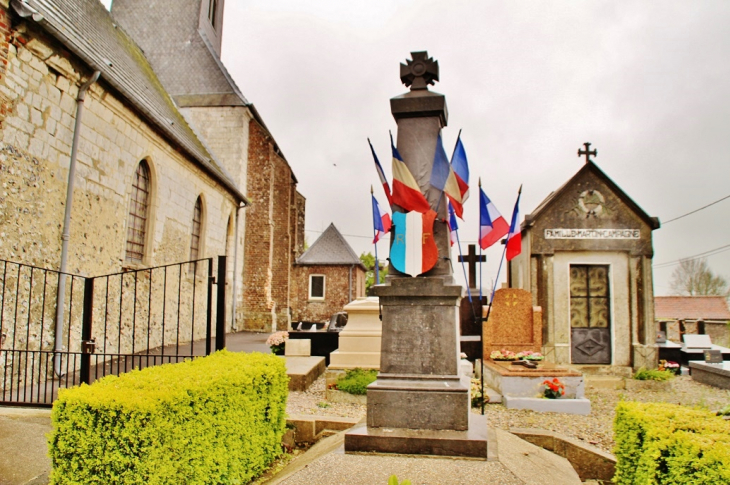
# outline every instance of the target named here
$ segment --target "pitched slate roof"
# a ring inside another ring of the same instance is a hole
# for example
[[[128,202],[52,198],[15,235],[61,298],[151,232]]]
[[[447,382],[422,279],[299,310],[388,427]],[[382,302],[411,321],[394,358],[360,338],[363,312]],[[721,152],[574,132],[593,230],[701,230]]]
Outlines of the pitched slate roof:
[[[719,296],[657,296],[655,299],[655,318],[659,320],[730,320],[730,311],[725,297]]]
[[[521,227],[524,229],[528,226],[551,206],[554,201],[565,191],[567,187],[571,186],[573,181],[580,177],[587,171],[593,172],[599,178],[637,215],[646,222],[649,227],[653,229],[657,229],[661,226],[658,218],[650,216],[636,203],[592,161],[588,161],[577,173],[555,191],[550,193],[538,206],[532,213],[526,215]]]
[[[125,98],[141,116],[161,131],[163,135],[185,152],[240,201],[249,202],[226,172],[216,161],[194,133],[162,85],[142,52],[129,36],[115,25],[109,13],[99,0],[13,0],[11,4],[19,15],[35,21],[93,69],[102,72],[100,81],[109,84]]]
[[[310,247],[307,251],[302,254],[296,262],[299,265],[357,265],[366,271],[366,268],[335,226],[332,222],[330,225]]]

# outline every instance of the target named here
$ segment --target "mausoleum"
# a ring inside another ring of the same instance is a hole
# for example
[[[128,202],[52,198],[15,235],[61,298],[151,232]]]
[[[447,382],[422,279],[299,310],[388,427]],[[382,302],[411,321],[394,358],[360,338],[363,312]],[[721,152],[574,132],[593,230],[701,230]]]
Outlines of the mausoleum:
[[[652,231],[660,227],[659,219],[648,215],[589,158],[596,153],[587,142],[578,156],[586,155],[586,163],[572,178],[546,198],[533,212],[526,215],[522,227],[522,253],[508,264],[509,287],[526,289],[532,293],[533,305],[542,308],[542,349],[548,361],[563,364],[580,365],[585,372],[628,372],[630,368],[656,368],[657,359],[652,272]]]

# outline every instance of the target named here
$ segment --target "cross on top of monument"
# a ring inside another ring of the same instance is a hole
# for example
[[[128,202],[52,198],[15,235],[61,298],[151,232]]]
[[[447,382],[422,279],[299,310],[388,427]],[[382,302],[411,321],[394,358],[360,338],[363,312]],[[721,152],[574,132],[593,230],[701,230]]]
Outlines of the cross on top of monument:
[[[421,90],[428,89],[428,85],[434,85],[436,81],[439,81],[439,69],[438,62],[428,57],[427,51],[411,52],[412,60],[406,60],[406,64],[400,64],[400,77],[402,82],[412,90]]]
[[[585,150],[581,149],[578,150],[578,156],[580,157],[585,155],[586,159],[586,164],[590,161],[592,161],[589,156],[597,156],[597,151],[596,149],[590,150],[590,145],[592,144],[588,142],[584,142]]]

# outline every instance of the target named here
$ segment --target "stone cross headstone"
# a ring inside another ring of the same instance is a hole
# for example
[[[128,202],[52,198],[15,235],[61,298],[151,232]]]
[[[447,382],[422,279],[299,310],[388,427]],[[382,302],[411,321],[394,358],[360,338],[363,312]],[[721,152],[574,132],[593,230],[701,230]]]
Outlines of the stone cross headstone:
[[[542,310],[538,307],[533,307],[531,293],[525,290],[513,288],[505,288],[496,291],[493,299],[488,321],[484,322],[484,355],[487,359],[492,351],[505,349],[514,352],[525,351],[542,352]],[[485,314],[488,308],[484,308]]]

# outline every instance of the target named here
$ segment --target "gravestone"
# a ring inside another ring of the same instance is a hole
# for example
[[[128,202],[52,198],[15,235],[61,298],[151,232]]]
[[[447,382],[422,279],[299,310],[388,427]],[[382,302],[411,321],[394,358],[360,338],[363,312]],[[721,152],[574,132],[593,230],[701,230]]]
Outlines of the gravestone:
[[[450,245],[445,202],[439,203],[442,193],[429,185],[438,135],[447,122],[445,96],[428,91],[428,85],[438,80],[438,64],[424,52],[414,52],[406,65],[401,64],[401,79],[412,91],[391,99],[391,111],[398,125],[397,147],[406,165],[434,210],[438,209],[433,235],[438,251],[438,261],[432,269],[418,277],[411,277],[397,271],[391,264],[385,285],[374,286],[373,292],[379,299],[382,312],[382,341],[380,371],[376,381],[367,388],[367,425],[353,428],[345,437],[345,452],[375,452],[478,457],[487,459],[486,421],[482,417],[470,413],[469,383],[459,375],[459,308],[464,288],[455,284],[449,259]],[[393,212],[404,212],[398,205],[392,205]]]
[[[515,352],[525,351],[542,352],[542,312],[540,307],[532,307],[532,296],[529,291],[515,288],[498,289],[494,295],[488,321],[484,321],[484,355],[487,359],[492,351],[505,349]],[[489,308],[485,307],[483,311],[487,312]]]
[[[379,314],[380,310],[377,296],[357,299],[344,307],[348,315],[348,322],[339,335],[339,348],[330,354],[330,360],[329,369],[351,369],[356,368],[379,369],[381,344],[382,325]]]

